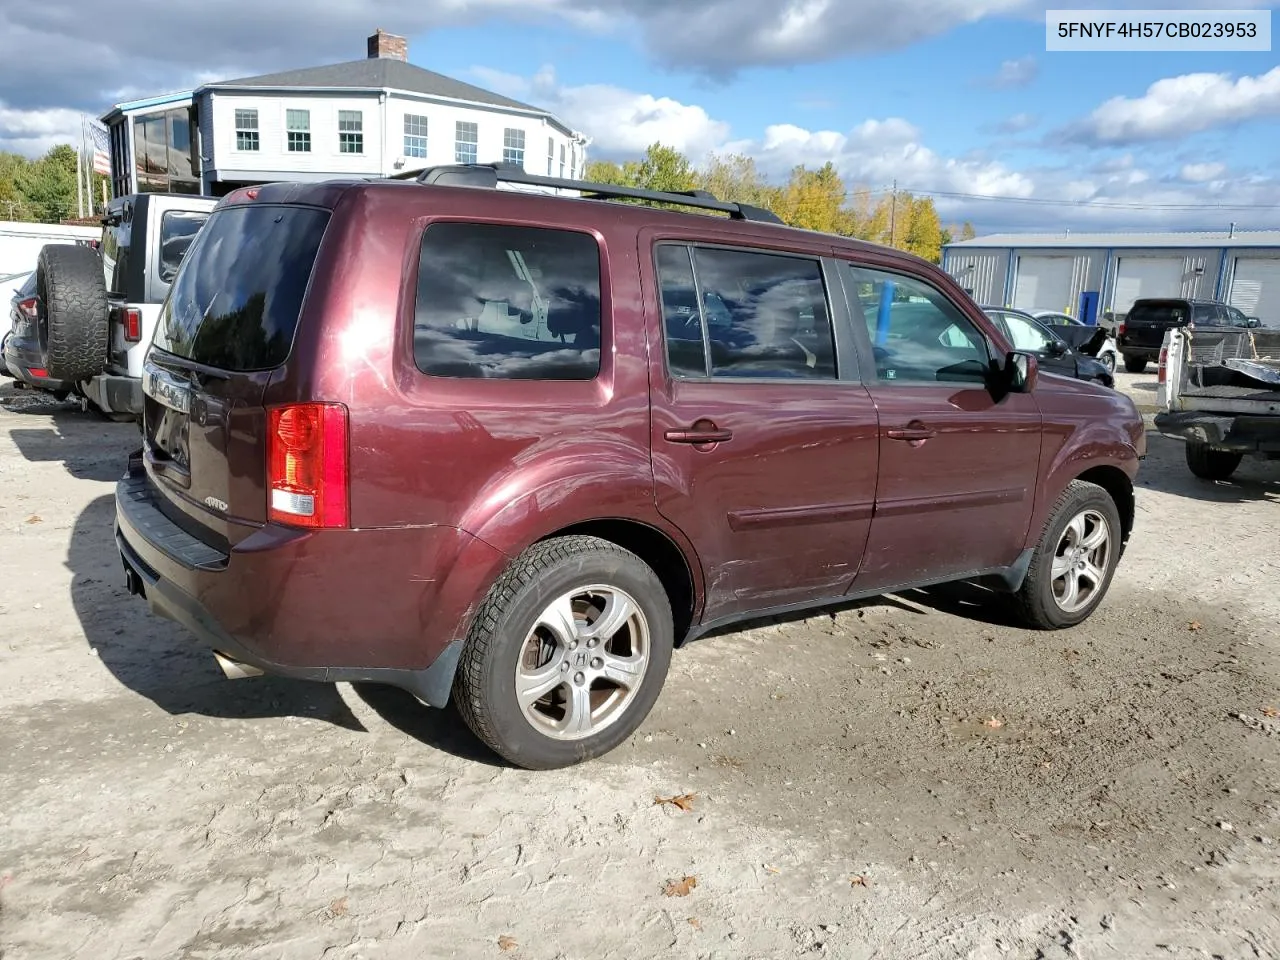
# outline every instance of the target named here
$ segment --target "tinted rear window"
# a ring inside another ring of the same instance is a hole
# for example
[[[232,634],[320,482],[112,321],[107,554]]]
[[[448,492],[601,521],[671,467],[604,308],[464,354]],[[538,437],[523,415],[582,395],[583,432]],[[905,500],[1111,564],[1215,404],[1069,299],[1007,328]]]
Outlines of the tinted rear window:
[[[157,348],[211,367],[233,371],[270,369],[283,363],[290,352],[302,302],[329,217],[328,211],[302,207],[244,205],[230,207],[213,213],[190,247],[161,310],[154,341]]]
[[[1127,320],[1132,321],[1167,324],[1184,324],[1188,322],[1188,310],[1186,305],[1181,303],[1140,303],[1134,305],[1128,315]]]
[[[424,232],[420,253],[414,333],[414,359],[420,371],[434,376],[491,379],[591,380],[600,370],[601,340],[601,286],[598,242],[589,234],[535,227],[446,222],[433,224]]]

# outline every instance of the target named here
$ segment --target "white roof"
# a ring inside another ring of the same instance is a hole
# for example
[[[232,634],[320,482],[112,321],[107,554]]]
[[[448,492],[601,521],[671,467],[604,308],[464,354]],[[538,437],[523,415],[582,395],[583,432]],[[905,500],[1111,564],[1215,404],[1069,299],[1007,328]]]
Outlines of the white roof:
[[[1192,248],[1215,247],[1280,247],[1280,230],[1246,231],[1224,231],[1210,232],[1093,233],[1064,231],[1053,233],[1022,233],[994,234],[948,244],[950,249],[965,248],[1138,248],[1161,247]]]

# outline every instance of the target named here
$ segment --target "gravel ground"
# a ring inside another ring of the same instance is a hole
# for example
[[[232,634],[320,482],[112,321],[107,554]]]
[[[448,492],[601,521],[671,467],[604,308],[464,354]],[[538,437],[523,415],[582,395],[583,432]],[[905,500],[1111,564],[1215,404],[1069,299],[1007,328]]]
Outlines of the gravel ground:
[[[1038,635],[1004,625],[999,610],[960,588],[912,594],[705,638],[677,653],[664,695],[639,733],[608,757],[570,770],[535,774],[502,767],[445,711],[431,711],[390,688],[226,679],[178,627],[152,618],[125,592],[111,538],[113,484],[137,431],[4,389],[0,390],[0,949],[3,960],[189,958],[782,958],[1232,958],[1280,956],[1280,689],[1280,593],[1280,468],[1249,462],[1228,485],[1191,479],[1177,443],[1154,435],[1140,478],[1137,531],[1103,608],[1077,630]],[[688,811],[654,799],[693,793]]]

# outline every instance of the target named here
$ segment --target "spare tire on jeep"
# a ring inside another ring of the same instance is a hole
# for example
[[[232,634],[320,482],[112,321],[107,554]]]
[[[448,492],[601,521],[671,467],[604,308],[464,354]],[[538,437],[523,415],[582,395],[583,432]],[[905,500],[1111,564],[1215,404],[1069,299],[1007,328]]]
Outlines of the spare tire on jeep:
[[[89,245],[60,244],[43,246],[37,261],[37,293],[40,303],[37,325],[40,347],[49,378],[74,383],[90,379],[103,371],[106,365],[109,339],[108,307],[102,262],[99,252]]]

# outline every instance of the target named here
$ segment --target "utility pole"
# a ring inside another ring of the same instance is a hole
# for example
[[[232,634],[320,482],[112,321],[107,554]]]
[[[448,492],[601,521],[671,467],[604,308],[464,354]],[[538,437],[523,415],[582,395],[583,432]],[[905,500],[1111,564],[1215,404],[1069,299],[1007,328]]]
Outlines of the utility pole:
[[[891,208],[891,218],[890,241],[889,246],[894,248],[896,239],[896,177],[892,185]]]

